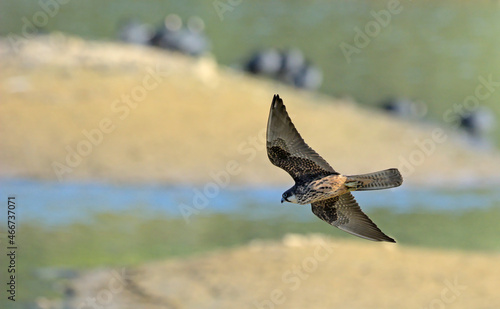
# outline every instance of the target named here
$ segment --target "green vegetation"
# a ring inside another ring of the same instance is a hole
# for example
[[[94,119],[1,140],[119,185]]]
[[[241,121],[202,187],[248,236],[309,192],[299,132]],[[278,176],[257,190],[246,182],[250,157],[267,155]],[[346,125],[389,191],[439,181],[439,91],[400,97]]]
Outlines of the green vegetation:
[[[76,223],[65,226],[49,227],[33,222],[20,224],[18,239],[21,248],[18,261],[19,269],[23,268],[19,289],[19,300],[24,303],[41,295],[52,297],[58,295],[61,291],[54,291],[53,281],[38,279],[35,270],[48,267],[84,269],[101,266],[134,265],[147,261],[191,255],[244,244],[254,239],[279,239],[287,233],[321,233],[335,237],[349,238],[354,241],[362,241],[330,226],[319,220],[299,222],[289,217],[277,217],[254,220],[244,214],[240,215],[215,214],[194,216],[188,225],[183,219],[163,216],[145,217],[138,211],[126,214],[100,214],[95,216],[93,222],[85,223]],[[389,235],[394,236],[400,246],[420,246],[464,250],[499,251],[500,247],[498,236],[500,232],[500,208],[467,210],[459,213],[437,212],[397,213],[384,209],[369,213],[370,217]]]
[[[287,233],[317,233],[356,240],[357,238],[334,228],[319,220],[313,220],[301,222],[285,217],[276,217],[269,219],[247,219],[245,215],[214,214],[194,216],[188,224],[182,218],[156,217],[147,219],[139,219],[133,214],[98,214],[92,223],[77,223],[58,228],[42,226],[36,223],[24,224],[20,227],[19,240],[23,245],[22,264],[38,267],[56,266],[61,267],[93,267],[103,265],[117,265],[136,264],[149,260],[183,256],[244,244],[253,239],[279,239]],[[500,244],[497,237],[500,233],[500,208],[470,210],[458,213],[440,212],[397,213],[384,209],[369,213],[370,217],[388,234],[395,237],[400,245],[420,246],[453,249],[491,251],[500,250]]]

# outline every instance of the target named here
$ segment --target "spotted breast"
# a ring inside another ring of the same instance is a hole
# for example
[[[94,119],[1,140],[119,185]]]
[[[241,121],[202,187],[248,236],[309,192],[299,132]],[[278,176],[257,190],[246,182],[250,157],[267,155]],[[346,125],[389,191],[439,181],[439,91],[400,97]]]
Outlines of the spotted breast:
[[[304,186],[298,186],[296,194],[298,204],[307,204],[321,200],[327,199],[344,194],[352,190],[352,188],[346,186],[346,182],[347,178],[346,176],[337,174],[338,175],[329,175],[310,182]]]

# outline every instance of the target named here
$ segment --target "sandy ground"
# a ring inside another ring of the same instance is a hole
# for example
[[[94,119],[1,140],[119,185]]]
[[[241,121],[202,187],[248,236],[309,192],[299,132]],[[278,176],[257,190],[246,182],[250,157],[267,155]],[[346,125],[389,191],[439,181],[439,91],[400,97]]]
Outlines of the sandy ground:
[[[86,273],[71,283],[71,296],[64,301],[65,308],[80,308],[91,303],[110,308],[338,308],[499,308],[498,277],[500,279],[499,254],[480,254],[408,248],[397,245],[356,241],[341,241],[318,235],[303,236],[290,234],[285,236],[282,242],[265,242],[255,241],[243,247],[186,259],[156,262],[133,268],[103,269]]]
[[[15,177],[45,179],[124,182],[205,183],[226,174],[234,185],[290,184],[289,175],[269,164],[264,147],[265,126],[272,97],[276,92],[281,95],[297,128],[307,142],[339,171],[348,174],[367,172],[393,167],[401,168],[406,183],[433,185],[484,183],[497,182],[500,159],[497,153],[481,153],[458,141],[455,136],[437,125],[406,122],[359,106],[352,102],[296,90],[272,81],[253,78],[228,68],[219,67],[211,57],[195,60],[183,56],[158,50],[106,42],[90,42],[55,34],[28,41],[21,50],[13,50],[5,40],[0,45],[0,178]]]

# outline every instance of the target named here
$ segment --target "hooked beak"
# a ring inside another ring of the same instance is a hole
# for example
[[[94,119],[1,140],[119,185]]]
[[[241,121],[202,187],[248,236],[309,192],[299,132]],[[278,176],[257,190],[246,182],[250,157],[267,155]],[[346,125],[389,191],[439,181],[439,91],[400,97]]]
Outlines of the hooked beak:
[[[282,204],[284,202],[284,198],[282,198],[281,201]]]

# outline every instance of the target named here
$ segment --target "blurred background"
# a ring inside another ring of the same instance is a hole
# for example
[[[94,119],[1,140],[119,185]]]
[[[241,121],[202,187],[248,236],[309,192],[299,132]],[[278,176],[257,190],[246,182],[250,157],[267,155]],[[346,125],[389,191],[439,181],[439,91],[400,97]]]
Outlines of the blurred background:
[[[500,7],[497,1],[464,2],[448,1],[229,1],[71,1],[0,1],[0,192],[5,206],[10,195],[17,199],[18,278],[15,304],[2,291],[1,308],[84,308],[97,306],[119,308],[230,308],[327,307],[350,308],[498,308],[499,235],[500,109]],[[345,174],[365,173],[392,167],[400,168],[406,182],[398,189],[354,194],[360,205],[385,233],[397,240],[397,246],[362,241],[328,225],[311,214],[309,206],[280,205],[281,194],[294,184],[288,174],[270,164],[265,151],[265,131],[272,95],[280,94],[300,135],[338,171]],[[2,223],[0,251],[5,258],[7,230]],[[6,259],[0,261],[2,281],[8,276]],[[0,213],[0,221],[7,222],[7,205]]]

